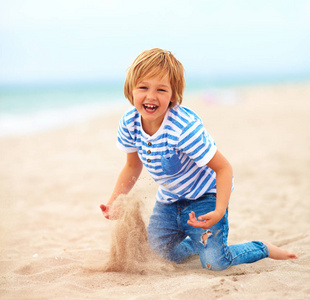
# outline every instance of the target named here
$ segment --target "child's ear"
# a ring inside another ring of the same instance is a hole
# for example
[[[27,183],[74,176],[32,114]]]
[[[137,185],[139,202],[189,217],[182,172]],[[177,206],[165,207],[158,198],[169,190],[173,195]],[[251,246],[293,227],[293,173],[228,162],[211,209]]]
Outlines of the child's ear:
[[[172,98],[170,101],[169,107],[171,107],[175,106],[176,102],[176,100]]]

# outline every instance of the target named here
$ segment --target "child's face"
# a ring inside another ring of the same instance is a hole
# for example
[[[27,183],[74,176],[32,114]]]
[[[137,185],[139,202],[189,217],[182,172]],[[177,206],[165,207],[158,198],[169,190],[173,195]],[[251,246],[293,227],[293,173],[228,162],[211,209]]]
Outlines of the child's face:
[[[147,79],[142,79],[136,86],[133,90],[133,103],[136,108],[141,115],[142,119],[144,130],[146,126],[159,129],[170,103],[174,101],[172,98],[172,89],[170,83],[169,77],[167,76],[162,78],[158,77],[154,77]]]

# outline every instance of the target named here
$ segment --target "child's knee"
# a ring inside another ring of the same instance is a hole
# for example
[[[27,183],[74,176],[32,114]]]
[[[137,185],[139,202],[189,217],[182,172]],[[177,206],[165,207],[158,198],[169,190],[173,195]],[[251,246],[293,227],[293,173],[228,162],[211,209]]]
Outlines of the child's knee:
[[[226,270],[230,265],[230,260],[225,257],[226,256],[219,254],[221,253],[213,252],[205,250],[200,253],[200,260],[203,268],[210,270],[219,271]]]
[[[215,261],[217,262],[207,262],[205,266],[204,267],[204,268],[215,271],[221,271],[225,270],[229,267],[229,263],[224,262],[220,261]]]
[[[207,259],[203,262],[202,263],[202,267],[209,270],[218,271],[226,270],[229,266],[230,264],[227,260],[217,259],[218,260],[211,259]]]

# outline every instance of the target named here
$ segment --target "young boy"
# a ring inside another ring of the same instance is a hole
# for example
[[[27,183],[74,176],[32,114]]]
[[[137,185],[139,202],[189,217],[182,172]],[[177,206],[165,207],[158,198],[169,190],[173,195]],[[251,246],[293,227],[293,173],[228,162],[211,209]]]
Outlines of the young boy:
[[[170,52],[156,48],[140,53],[128,70],[124,88],[125,96],[134,107],[125,113],[120,122],[118,133],[118,147],[127,153],[127,160],[118,178],[112,195],[107,204],[100,206],[105,217],[109,219],[112,213],[111,206],[116,198],[121,194],[127,194],[133,187],[142,170],[143,165],[147,168],[153,178],[159,185],[156,197],[156,203],[147,228],[149,244],[152,250],[169,260],[179,262],[192,255],[199,253],[202,267],[212,270],[223,270],[234,265],[253,262],[268,257],[275,259],[296,259],[296,255],[266,242],[255,241],[243,244],[227,246],[228,224],[228,204],[233,185],[233,171],[228,161],[218,150],[212,138],[205,129],[200,118],[191,110],[181,105],[185,83],[183,66]]]

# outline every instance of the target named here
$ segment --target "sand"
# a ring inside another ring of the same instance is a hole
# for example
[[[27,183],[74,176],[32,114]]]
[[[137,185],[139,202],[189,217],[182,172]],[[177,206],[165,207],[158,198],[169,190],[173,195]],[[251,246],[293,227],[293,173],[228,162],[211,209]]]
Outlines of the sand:
[[[222,272],[214,272],[200,268],[199,258],[195,257],[179,265],[161,261],[150,253],[145,242],[143,226],[147,224],[154,202],[156,187],[145,169],[131,194],[125,197],[139,213],[129,213],[118,222],[106,220],[100,212],[99,204],[107,202],[118,174],[125,160],[125,155],[115,147],[116,132],[121,111],[62,129],[18,137],[0,138],[0,206],[1,245],[0,272],[0,299],[211,299],[310,299],[310,123],[310,83],[247,87],[196,95],[185,99],[184,104],[194,109],[203,119],[206,127],[215,139],[220,150],[233,165],[235,178],[235,190],[232,194],[230,204],[230,227],[229,244],[253,240],[265,240],[294,252],[299,256],[298,260],[278,261],[267,259],[251,264],[236,266]],[[125,252],[124,245],[131,249]]]

